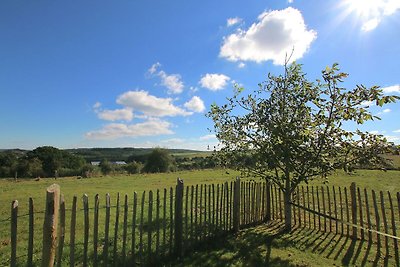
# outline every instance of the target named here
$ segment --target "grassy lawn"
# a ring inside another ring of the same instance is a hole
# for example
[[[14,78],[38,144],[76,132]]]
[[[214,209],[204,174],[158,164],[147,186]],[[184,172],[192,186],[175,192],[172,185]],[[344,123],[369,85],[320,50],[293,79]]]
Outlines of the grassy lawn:
[[[35,247],[39,247],[34,258],[40,258],[41,229],[43,224],[43,214],[45,199],[45,188],[54,183],[59,184],[65,197],[67,212],[67,230],[69,226],[71,204],[74,195],[78,196],[77,237],[78,250],[82,248],[83,230],[82,225],[83,217],[81,196],[86,193],[89,197],[89,206],[92,207],[94,196],[99,193],[101,206],[104,207],[105,194],[110,192],[112,205],[115,205],[116,193],[127,194],[131,205],[133,192],[138,192],[139,196],[144,191],[154,190],[175,187],[177,177],[182,178],[185,185],[220,183],[233,181],[240,173],[230,170],[205,170],[201,171],[189,171],[161,174],[146,174],[126,176],[109,176],[84,179],[69,178],[30,180],[21,179],[17,182],[10,180],[0,180],[0,265],[8,260],[10,253],[10,202],[15,199],[19,200],[19,215],[23,215],[18,222],[18,253],[23,256],[26,250],[28,216],[24,216],[28,211],[28,200],[30,196],[34,199],[35,221]],[[273,266],[324,266],[341,265],[346,263],[347,258],[343,260],[346,248],[351,242],[344,244],[344,240],[336,236],[323,236],[319,233],[308,233],[307,230],[297,231],[291,236],[277,234],[278,228],[270,227],[260,227],[241,231],[239,236],[232,236],[222,242],[213,242],[213,245],[190,255],[184,261],[182,266],[197,266],[207,262],[211,266],[219,266],[223,265],[252,266],[263,265],[267,263]],[[395,192],[400,191],[400,171],[388,171],[360,170],[351,176],[339,171],[332,175],[329,180],[330,185],[349,187],[353,181],[362,188]],[[360,265],[358,258],[367,262],[371,261],[370,256],[366,257],[358,256],[354,264]],[[310,185],[323,185],[323,180],[313,180]],[[355,253],[359,250],[358,254],[365,250],[367,245],[363,244]],[[330,247],[330,243],[324,244],[329,239],[332,244],[337,243],[335,249]],[[293,241],[293,237],[301,241],[308,239],[309,243]],[[343,247],[340,253],[334,251],[339,247]],[[68,247],[64,253],[67,261]],[[316,248],[312,246],[319,243],[323,244]],[[319,253],[318,250],[323,247],[324,253]],[[100,221],[105,212],[100,212]],[[104,230],[100,228],[100,235],[102,235]],[[381,258],[378,254],[377,259],[380,263]],[[330,256],[324,252],[331,251]],[[309,239],[311,235],[315,240]],[[113,206],[112,213],[116,210]],[[70,239],[67,235],[66,242]],[[372,262],[377,261],[373,257]],[[173,264],[181,264],[177,262]]]
[[[174,261],[169,264],[173,266],[285,266],[289,267],[310,266],[396,266],[395,260],[393,255],[386,257],[384,251],[377,251],[376,245],[370,246],[365,242],[359,240],[355,241],[332,233],[324,233],[315,231],[308,229],[294,229],[290,234],[280,233],[283,225],[276,222],[275,222],[252,228],[243,230],[237,235],[231,235],[217,241],[207,244],[205,244],[194,253],[190,253],[180,261]]]

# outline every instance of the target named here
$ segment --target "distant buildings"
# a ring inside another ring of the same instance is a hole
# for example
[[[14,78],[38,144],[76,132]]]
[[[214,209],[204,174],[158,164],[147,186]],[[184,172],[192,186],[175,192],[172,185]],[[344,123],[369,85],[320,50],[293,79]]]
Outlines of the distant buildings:
[[[125,165],[128,164],[124,161],[111,161],[109,162],[113,165]],[[91,165],[94,166],[99,166],[101,161],[91,161]]]

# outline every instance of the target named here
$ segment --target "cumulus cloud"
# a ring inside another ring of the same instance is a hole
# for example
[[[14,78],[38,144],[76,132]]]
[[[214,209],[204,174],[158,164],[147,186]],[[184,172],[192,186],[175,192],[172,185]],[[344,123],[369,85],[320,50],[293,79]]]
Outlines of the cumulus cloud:
[[[212,140],[216,139],[216,136],[214,134],[207,134],[209,135],[201,136],[199,139],[202,141]]]
[[[393,131],[395,133],[400,133],[400,129]]]
[[[178,74],[167,74],[164,70],[160,70],[161,65],[158,61],[157,63],[153,64],[148,71],[149,74],[158,76],[161,80],[161,84],[167,88],[169,94],[178,94],[182,93],[184,88],[184,84],[180,75]]]
[[[224,88],[227,84],[227,83],[230,79],[231,78],[223,74],[212,74],[206,73],[201,79],[199,83],[201,84],[201,86],[210,90],[215,91],[224,89]]]
[[[93,110],[94,108],[96,110],[100,108],[102,104],[100,102],[96,102],[93,106]]]
[[[396,84],[396,85],[386,87],[382,88],[382,89],[385,94],[389,94],[394,93],[400,94],[400,84]]]
[[[160,98],[149,94],[147,91],[140,90],[138,91],[129,91],[124,93],[117,98],[117,103],[129,108],[133,109],[136,113],[137,110],[147,116],[153,117],[176,116],[187,116],[193,113],[184,110],[176,106],[172,102],[174,101],[170,98]]]
[[[227,24],[225,24],[229,27],[233,26],[240,23],[242,20],[242,19],[238,17],[233,17],[235,18],[228,18],[227,20]]]
[[[122,108],[124,109],[109,110],[105,110],[97,111],[98,117],[101,119],[111,121],[115,121],[119,120],[130,121],[133,119],[133,114],[132,109],[126,108]]]
[[[308,30],[305,23],[302,15],[300,11],[291,7],[281,10],[267,11],[259,15],[257,22],[252,24],[248,30],[241,30],[224,38],[224,42],[220,50],[220,56],[231,61],[249,61],[262,62],[272,60],[274,64],[278,64],[282,65],[284,63],[286,54],[290,54],[293,49],[291,60],[296,60],[302,57],[308,51],[311,44],[317,37],[316,31],[312,30]]]
[[[385,17],[392,15],[397,12],[400,8],[400,0],[376,0],[374,1],[369,1],[370,3],[367,2],[366,5],[365,10],[370,11],[369,14],[366,14],[367,19],[362,25],[361,30],[365,32],[371,31],[378,27],[379,25]],[[352,6],[352,2],[349,0],[347,0],[348,5]]]
[[[360,105],[360,107],[370,107],[375,105],[375,101],[363,101]]]
[[[371,31],[372,30],[376,28],[379,24],[381,20],[378,18],[373,18],[363,23],[361,30],[365,32]]]
[[[130,137],[151,136],[172,134],[171,125],[169,122],[157,119],[151,119],[141,123],[133,124],[113,123],[105,125],[102,129],[93,131],[86,133],[86,138],[90,139],[101,140],[110,140],[119,138],[124,137]]]
[[[185,107],[189,110],[196,112],[202,112],[205,110],[205,106],[203,101],[200,97],[196,96],[193,96],[189,101],[184,104],[184,108]]]
[[[243,68],[247,65],[245,63],[241,62],[238,64],[238,68]]]

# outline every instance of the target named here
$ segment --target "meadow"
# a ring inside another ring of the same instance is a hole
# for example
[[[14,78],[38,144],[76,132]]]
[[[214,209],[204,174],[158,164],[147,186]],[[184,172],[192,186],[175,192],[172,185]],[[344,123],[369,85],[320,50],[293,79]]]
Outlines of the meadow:
[[[10,221],[9,223],[11,201],[15,199],[19,200],[19,214],[22,215],[19,225],[21,233],[19,240],[25,240],[27,219],[23,217],[28,211],[28,200],[31,196],[34,200],[34,210],[38,214],[35,218],[35,224],[39,226],[34,242],[39,244],[41,240],[40,232],[43,218],[39,215],[44,211],[45,197],[45,188],[52,184],[56,183],[60,185],[61,191],[65,198],[67,210],[71,208],[72,196],[78,196],[78,210],[82,208],[81,196],[87,193],[91,205],[95,195],[99,194],[102,205],[104,204],[104,197],[107,192],[111,195],[112,205],[115,205],[115,198],[117,193],[126,194],[131,198],[134,191],[139,193],[146,191],[174,187],[178,177],[184,180],[185,187],[197,184],[215,184],[233,181],[240,173],[230,170],[218,170],[187,171],[159,174],[144,174],[124,176],[117,175],[79,179],[75,177],[52,179],[48,178],[37,181],[30,179],[21,179],[15,182],[11,179],[0,179],[0,265],[8,260],[10,248],[9,241]],[[288,236],[273,238],[276,234],[265,227],[245,230],[237,237],[228,237],[227,246],[209,246],[212,250],[195,253],[184,261],[185,265],[191,265],[195,266],[199,259],[211,253],[214,259],[215,266],[227,259],[227,263],[239,266],[245,265],[246,257],[258,257],[266,251],[266,247],[262,248],[257,255],[241,255],[247,251],[248,246],[252,247],[251,243],[258,244],[262,240],[258,240],[257,236],[263,236],[271,239],[270,253],[272,262],[278,258],[287,262],[287,266],[298,264],[302,266],[313,266],[318,264],[320,256],[313,254],[313,247],[309,249],[294,245]],[[400,190],[400,171],[358,170],[355,174],[349,175],[339,171],[329,177],[329,185],[342,186],[349,186],[352,181],[356,182],[357,186],[377,190],[396,192]],[[327,265],[340,264],[338,259],[323,259]],[[315,180],[309,183],[315,185],[322,185],[325,180]],[[305,238],[309,234],[301,231],[296,234],[299,238],[304,235]],[[41,258],[39,249],[34,257]],[[20,245],[19,250],[23,251],[26,246]],[[84,231],[78,226],[77,233]],[[323,236],[321,244],[328,238]],[[259,231],[263,231],[263,235],[259,235]],[[69,217],[67,215],[67,228]],[[312,234],[317,238],[316,232]],[[254,241],[249,240],[249,235]],[[83,241],[78,239],[78,244]],[[83,220],[79,216],[77,220]],[[242,252],[237,253],[237,249]],[[209,265],[213,266],[213,261]],[[170,263],[174,265],[179,263]]]

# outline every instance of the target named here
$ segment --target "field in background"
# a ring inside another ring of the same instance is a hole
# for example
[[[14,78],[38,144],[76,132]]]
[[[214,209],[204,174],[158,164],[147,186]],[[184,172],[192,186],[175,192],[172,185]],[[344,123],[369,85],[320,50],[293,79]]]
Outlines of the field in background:
[[[86,193],[91,200],[96,194],[103,196],[107,193],[114,196],[118,193],[131,195],[135,191],[139,193],[145,191],[167,188],[174,186],[178,177],[184,180],[185,186],[196,184],[206,184],[228,182],[232,181],[241,174],[235,171],[218,169],[218,170],[186,171],[169,173],[155,174],[142,174],[126,176],[108,176],[80,179],[74,177],[54,179],[50,178],[46,178],[36,181],[33,179],[21,179],[16,182],[12,180],[0,180],[0,217],[3,219],[10,217],[10,207],[11,201],[15,199],[19,200],[20,212],[22,214],[26,212],[28,208],[28,200],[31,196],[35,201],[35,211],[44,211],[45,189],[51,184],[56,183],[60,185],[61,191],[65,197],[66,203],[71,203],[71,199],[75,195],[79,197]],[[395,192],[399,190],[400,186],[400,171],[357,170],[354,174],[350,175],[340,171],[329,177],[329,185],[342,186],[350,186],[351,182],[356,182],[357,186],[364,187],[370,189]],[[310,181],[310,185],[321,185],[325,182],[321,179]]]

